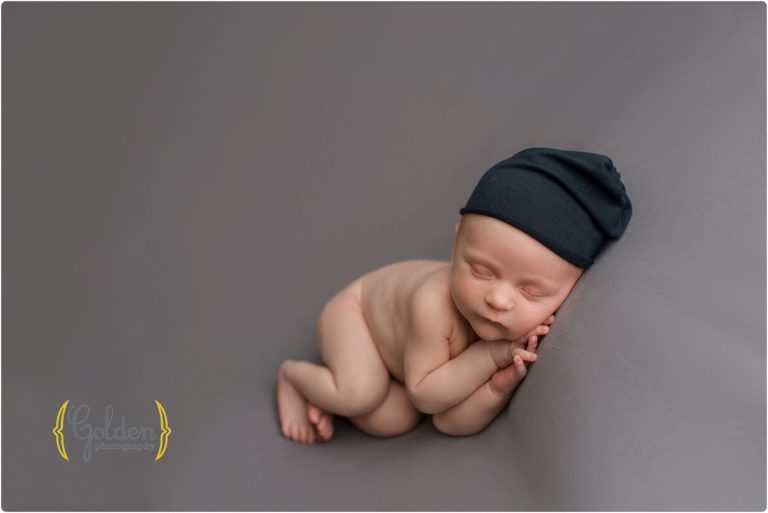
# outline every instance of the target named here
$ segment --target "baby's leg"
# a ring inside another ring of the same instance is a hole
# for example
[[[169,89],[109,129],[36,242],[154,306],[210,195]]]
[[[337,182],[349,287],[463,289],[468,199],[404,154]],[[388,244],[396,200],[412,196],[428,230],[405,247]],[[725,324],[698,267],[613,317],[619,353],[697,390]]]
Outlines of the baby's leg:
[[[376,409],[386,398],[389,387],[389,374],[371,337],[359,303],[359,281],[356,281],[331,299],[322,311],[318,323],[319,346],[323,360],[327,367],[304,361],[287,360],[281,365],[278,382],[278,400],[283,431],[289,438],[314,441],[314,433],[307,434],[308,426],[306,403],[307,399],[322,410],[346,416],[362,415]],[[292,436],[285,431],[294,425],[293,432],[298,436]]]
[[[408,397],[404,385],[391,378],[388,395],[382,404],[371,412],[363,415],[350,417],[350,421],[362,430],[374,436],[385,437],[395,436],[409,431],[417,426],[424,417],[424,414],[415,408]]]

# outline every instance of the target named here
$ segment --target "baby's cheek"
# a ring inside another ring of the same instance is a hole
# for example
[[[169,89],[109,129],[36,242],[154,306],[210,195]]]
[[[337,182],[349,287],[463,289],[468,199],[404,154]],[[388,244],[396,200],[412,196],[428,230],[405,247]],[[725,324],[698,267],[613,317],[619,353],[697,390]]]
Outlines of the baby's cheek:
[[[473,298],[472,287],[468,284],[466,280],[459,279],[455,281],[454,286],[455,294],[458,300],[462,301],[464,303],[471,302]]]
[[[471,280],[467,279],[464,283],[464,290],[466,291],[467,295],[478,301],[482,300],[485,293],[485,288],[482,283],[475,280]]]

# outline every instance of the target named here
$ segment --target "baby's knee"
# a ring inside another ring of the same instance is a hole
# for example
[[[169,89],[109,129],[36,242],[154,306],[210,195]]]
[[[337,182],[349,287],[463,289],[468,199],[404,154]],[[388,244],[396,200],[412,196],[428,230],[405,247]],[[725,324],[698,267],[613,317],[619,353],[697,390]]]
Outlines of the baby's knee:
[[[342,398],[342,407],[344,411],[338,412],[347,417],[364,415],[373,411],[384,402],[389,387],[377,381],[352,381],[347,384],[339,386],[339,391]]]

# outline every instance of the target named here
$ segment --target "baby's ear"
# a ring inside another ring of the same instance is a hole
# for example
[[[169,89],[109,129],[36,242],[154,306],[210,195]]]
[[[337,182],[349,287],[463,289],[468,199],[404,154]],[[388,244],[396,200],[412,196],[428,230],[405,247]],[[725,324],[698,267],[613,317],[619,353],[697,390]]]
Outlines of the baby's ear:
[[[458,221],[455,225],[455,234],[458,234],[459,226],[460,223]]]

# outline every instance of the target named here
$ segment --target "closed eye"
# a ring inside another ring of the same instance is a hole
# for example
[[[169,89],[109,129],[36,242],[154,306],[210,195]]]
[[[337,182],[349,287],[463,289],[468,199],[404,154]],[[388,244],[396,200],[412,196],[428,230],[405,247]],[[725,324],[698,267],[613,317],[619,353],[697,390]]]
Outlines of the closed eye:
[[[470,266],[473,272],[474,273],[480,276],[488,278],[495,276],[492,272],[487,269],[480,267],[472,265]]]

